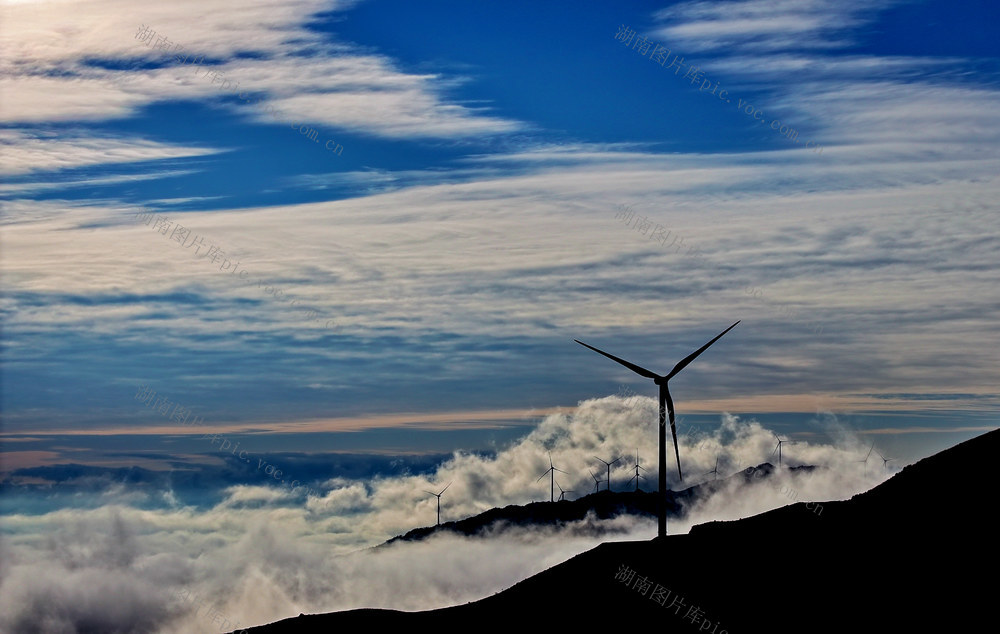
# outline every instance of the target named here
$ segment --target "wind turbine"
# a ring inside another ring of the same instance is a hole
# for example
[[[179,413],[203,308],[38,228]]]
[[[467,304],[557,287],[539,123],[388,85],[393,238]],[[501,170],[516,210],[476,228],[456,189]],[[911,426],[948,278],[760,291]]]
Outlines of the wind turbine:
[[[874,442],[873,440],[869,451],[864,460],[860,460],[857,462],[863,462],[864,464],[865,471],[865,475],[867,475],[867,461],[869,458],[873,450]]]
[[[568,493],[572,493],[575,491],[568,490],[570,491],[564,490],[562,488],[560,484],[559,486],[557,482],[556,481],[556,486],[561,489],[560,490],[560,496],[557,501],[564,501],[565,499],[565,494]]]
[[[636,492],[640,492],[639,483],[639,478],[647,479],[639,473],[640,469],[644,471],[647,470],[639,465],[639,458],[638,449],[637,449],[635,469],[637,474],[627,482],[630,482],[634,479],[636,482]]]
[[[718,475],[718,471],[719,457],[717,456],[716,464],[714,469],[710,471],[703,475],[714,474],[715,474],[715,478],[713,479],[717,480]]]
[[[774,435],[778,442],[776,446],[774,451],[772,451],[772,457],[776,451],[779,457],[779,467],[782,462],[781,453],[781,449],[782,445],[786,443],[790,444],[794,444],[798,441],[791,441],[786,439],[782,439],[772,432],[772,435]]]
[[[443,490],[439,493],[435,493],[425,490],[424,492],[437,497],[437,525],[440,525],[440,501],[441,495],[445,492],[452,482],[449,482]]]
[[[880,457],[883,461],[883,465],[886,470],[888,470],[887,464],[889,461],[893,461],[895,459],[884,457],[880,452],[876,452]]]
[[[545,475],[551,473],[550,490],[550,502],[555,502],[554,493],[554,472],[558,471],[566,474],[566,472],[555,468],[552,462],[551,458],[551,454],[549,452],[550,464],[550,468],[541,475],[536,482],[541,480]]]
[[[601,481],[591,469],[590,473],[595,481],[595,493],[599,492],[599,484]]]
[[[578,340],[574,341],[626,367],[641,376],[652,379],[659,389],[659,437],[658,441],[659,451],[659,518],[658,537],[666,537],[666,421],[668,413],[677,463],[678,477],[683,480],[677,442],[674,409],[668,388],[668,381],[682,370],[710,346],[740,322],[738,321],[700,348],[677,363],[669,373],[661,376],[641,367],[602,351]]]
[[[595,456],[595,460],[596,459],[607,465],[607,490],[610,491],[610,466],[622,459],[619,457],[610,462],[605,461]]]

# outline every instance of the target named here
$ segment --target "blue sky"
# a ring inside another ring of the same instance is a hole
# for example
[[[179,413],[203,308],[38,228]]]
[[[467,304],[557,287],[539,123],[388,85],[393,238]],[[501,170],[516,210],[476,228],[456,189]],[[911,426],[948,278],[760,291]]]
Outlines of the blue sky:
[[[672,383],[679,410],[713,425],[723,412],[769,416],[789,433],[809,434],[807,421],[826,411],[893,438],[911,458],[997,425],[997,167],[997,7],[989,2],[634,2],[260,2],[233,9],[219,0],[145,8],[122,2],[4,4],[2,119],[4,188],[2,388],[5,469],[72,462],[62,434],[94,433],[86,464],[106,464],[97,441],[141,429],[132,445],[170,421],[133,398],[141,385],[198,414],[210,425],[251,434],[284,430],[273,451],[446,452],[454,448],[483,449],[523,434],[547,413],[630,386],[654,393],[623,370],[572,343],[575,337],[662,372],[738,318],[744,321]],[[622,24],[682,57],[733,99],[727,103],[615,38]],[[655,242],[614,216],[623,205],[668,230],[685,248]],[[183,48],[188,64],[135,38],[141,24]],[[156,217],[190,230],[199,252],[152,228]],[[774,119],[795,129],[798,143],[768,125]]]
[[[225,614],[230,629],[310,613],[365,607],[432,609],[483,598],[608,539],[649,539],[657,523],[637,517],[373,550],[370,546],[435,520],[438,490],[443,522],[510,505],[550,499],[545,470],[555,463],[560,488],[589,493],[613,455],[612,490],[628,487],[636,455],[656,482],[656,386],[572,341],[578,339],[662,374],[736,320],[741,322],[672,380],[683,482],[668,463],[668,485],[677,491],[720,475],[720,488],[668,528],[673,536],[698,523],[746,517],[793,502],[849,499],[923,457],[997,427],[1000,194],[1000,48],[996,2],[860,0],[614,1],[185,0],[156,4],[114,0],[0,1],[0,282],[0,630],[200,632],[211,622],[188,595]],[[782,467],[760,487],[725,477],[775,457],[776,434],[785,439]]]

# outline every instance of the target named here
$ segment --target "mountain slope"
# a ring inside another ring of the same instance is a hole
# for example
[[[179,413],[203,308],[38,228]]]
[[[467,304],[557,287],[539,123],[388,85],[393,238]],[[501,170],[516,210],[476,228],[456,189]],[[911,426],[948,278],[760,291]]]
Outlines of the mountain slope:
[[[612,492],[605,490],[571,500],[556,502],[537,502],[491,509],[475,516],[434,526],[416,528],[403,535],[394,537],[375,548],[402,541],[417,541],[441,532],[455,533],[467,536],[494,534],[511,526],[519,527],[546,526],[583,520],[589,515],[602,521],[626,514],[657,518],[657,497],[653,492],[635,491],[620,491]],[[667,514],[668,521],[684,516],[690,508],[733,481],[744,486],[765,486],[776,468],[768,462],[721,479],[704,482],[679,491],[668,490],[666,494]],[[813,470],[814,466],[799,466],[788,469],[792,473],[807,473]],[[604,534],[600,527],[593,527],[596,534]]]
[[[898,632],[956,631],[972,623],[990,623],[996,583],[998,552],[992,504],[998,476],[991,460],[1000,452],[1000,433],[997,429],[912,465],[881,485],[848,501],[824,502],[824,513],[817,515],[800,503],[733,522],[713,522],[694,527],[689,534],[644,542],[607,543],[542,572],[496,595],[465,605],[418,613],[383,610],[362,610],[298,617],[248,630],[253,633],[324,632],[343,627],[429,626],[446,627],[518,626],[552,624],[586,626],[641,623],[649,619],[671,631],[722,634],[740,632]]]

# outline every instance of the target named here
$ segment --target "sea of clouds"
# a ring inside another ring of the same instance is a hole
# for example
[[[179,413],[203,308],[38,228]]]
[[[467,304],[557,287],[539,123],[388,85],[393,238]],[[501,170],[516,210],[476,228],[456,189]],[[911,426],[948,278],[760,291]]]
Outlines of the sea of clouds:
[[[368,607],[421,611],[483,598],[608,540],[650,539],[657,533],[654,518],[621,517],[603,522],[592,518],[559,527],[510,528],[477,538],[439,535],[425,541],[370,548],[413,528],[434,524],[437,499],[426,494],[452,483],[442,498],[442,521],[461,519],[495,507],[548,500],[548,477],[538,480],[552,462],[568,474],[557,473],[557,481],[575,497],[594,490],[592,471],[603,477],[606,468],[593,457],[626,456],[612,467],[612,488],[622,490],[633,473],[636,448],[648,470],[644,490],[655,484],[656,401],[649,398],[613,396],[581,402],[575,413],[550,415],[524,438],[489,455],[456,452],[430,473],[353,479],[333,477],[309,495],[274,486],[225,486],[221,502],[208,507],[187,506],[174,491],[139,492],[125,483],[93,493],[94,503],[33,513],[9,512],[5,515],[0,570],[0,630],[23,632],[152,632],[229,631],[296,615]],[[694,524],[717,519],[735,519],[799,501],[845,499],[891,476],[878,459],[861,462],[869,447],[830,415],[813,417],[807,424],[817,440],[783,447],[784,468],[747,486],[742,477],[729,479],[710,497],[667,526],[670,534],[685,533]],[[770,461],[776,440],[764,423],[725,414],[716,425],[679,423],[681,458],[687,479],[678,485],[671,458],[668,485],[678,490],[716,477],[710,473],[718,460],[720,480],[748,466]],[[786,467],[807,464],[819,468],[794,472]]]

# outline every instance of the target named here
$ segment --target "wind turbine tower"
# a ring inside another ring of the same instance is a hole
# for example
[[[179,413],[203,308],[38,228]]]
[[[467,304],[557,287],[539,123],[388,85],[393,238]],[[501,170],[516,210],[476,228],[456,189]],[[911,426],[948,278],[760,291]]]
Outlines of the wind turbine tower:
[[[635,491],[638,492],[640,491],[639,484],[639,477],[645,479],[645,476],[643,476],[639,473],[640,469],[644,471],[647,470],[640,466],[639,455],[637,448],[636,458],[635,471],[635,476],[628,481],[631,482],[633,478],[636,483],[636,487]]]
[[[861,462],[864,463],[865,475],[867,475],[867,462],[870,457],[871,452],[872,453],[874,445],[874,441],[873,440],[869,450],[869,451],[864,460],[860,460],[857,462]]]
[[[452,482],[449,482],[444,489],[442,489],[440,493],[436,493],[428,491],[423,491],[426,493],[437,498],[437,525],[440,525],[440,499],[443,493],[445,492]]]
[[[556,485],[560,490],[560,496],[557,501],[568,501],[565,497],[566,492],[567,493],[572,493],[575,491],[569,490],[563,490],[561,486],[556,481]]]
[[[717,456],[716,464],[714,469],[710,471],[703,475],[714,474],[715,474],[714,480],[717,480],[718,474],[719,457]]]
[[[595,493],[599,492],[599,484],[601,481],[591,469],[590,473],[595,481]]]
[[[659,389],[659,437],[658,441],[659,453],[659,516],[658,537],[666,537],[666,422],[668,413],[679,479],[683,479],[677,442],[674,407],[668,388],[668,382],[672,378],[740,322],[737,321],[721,333],[700,348],[677,363],[667,375],[658,375],[646,369],[593,347],[578,340],[574,341],[628,368],[641,376],[652,379]]]
[[[779,459],[779,467],[782,463],[782,454],[781,449],[783,444],[795,444],[797,441],[791,441],[786,439],[782,439],[772,432],[772,434],[778,441],[776,445],[775,449],[772,453],[772,457],[776,451],[778,455]]]
[[[595,460],[596,459],[607,465],[607,490],[610,491],[610,466],[615,463],[621,460],[621,457],[616,458],[612,461],[608,462],[600,458],[595,456]]]
[[[889,461],[893,461],[895,459],[884,457],[880,452],[876,452],[883,461],[883,465],[885,470],[887,471],[888,469],[887,464]]]
[[[541,480],[546,474],[551,474],[550,485],[550,502],[555,502],[554,493],[555,484],[554,481],[554,473],[558,471],[566,474],[566,472],[559,469],[555,468],[552,462],[551,455],[549,452],[550,464],[550,468],[541,475],[536,482]]]

